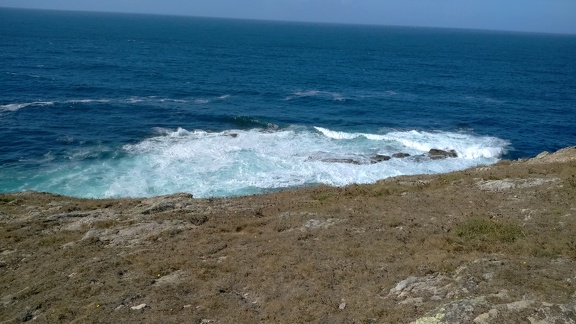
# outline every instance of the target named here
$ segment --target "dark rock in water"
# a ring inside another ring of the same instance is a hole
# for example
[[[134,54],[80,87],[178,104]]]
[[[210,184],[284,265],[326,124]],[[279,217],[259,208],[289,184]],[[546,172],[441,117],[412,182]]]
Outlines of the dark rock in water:
[[[309,156],[309,160],[319,160],[323,162],[332,163],[343,163],[359,165],[380,163],[381,162],[390,160],[393,157],[386,155],[377,154],[369,156],[360,156],[357,158],[347,157],[343,157],[325,158],[317,159]],[[402,157],[408,156],[410,155],[406,154],[401,156]],[[403,154],[405,153],[400,153]]]
[[[236,133],[233,133],[225,135],[233,138],[239,137],[238,136],[238,134]]]
[[[394,158],[403,158],[408,157],[411,155],[407,153],[396,153],[391,156]]]
[[[458,156],[455,150],[445,151],[446,150],[435,149],[431,149],[428,153],[429,157],[433,160],[448,158],[455,158]]]
[[[322,162],[333,163],[343,163],[354,164],[358,165],[362,164],[361,162],[350,158],[328,158],[324,159],[321,159]]]
[[[373,163],[378,163],[383,161],[387,161],[391,159],[391,157],[386,155],[382,155],[376,154],[378,155],[371,156],[370,159],[370,163],[375,164]]]

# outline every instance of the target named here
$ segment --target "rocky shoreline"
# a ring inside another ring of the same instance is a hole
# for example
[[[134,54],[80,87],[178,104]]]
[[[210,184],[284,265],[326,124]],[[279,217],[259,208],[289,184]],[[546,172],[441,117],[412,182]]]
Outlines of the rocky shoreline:
[[[218,199],[196,199],[187,193],[143,199],[79,199],[43,193],[29,192],[0,194],[0,323],[38,322],[115,323],[547,323],[576,323],[576,146],[553,153],[544,153],[530,160],[502,161],[498,164],[438,175],[403,176],[383,180],[371,185],[354,185],[342,188],[321,186],[254,196]]]
[[[309,157],[308,160],[313,161],[319,160],[320,161],[330,163],[343,163],[359,165],[364,164],[373,164],[388,161],[394,158],[395,159],[411,158],[418,161],[426,159],[435,160],[458,157],[458,156],[455,150],[451,150],[447,151],[439,149],[431,149],[425,154],[411,156],[410,154],[402,152],[395,153],[389,156],[379,154],[364,156],[359,155],[353,156],[347,156],[343,157],[339,156],[333,157]]]

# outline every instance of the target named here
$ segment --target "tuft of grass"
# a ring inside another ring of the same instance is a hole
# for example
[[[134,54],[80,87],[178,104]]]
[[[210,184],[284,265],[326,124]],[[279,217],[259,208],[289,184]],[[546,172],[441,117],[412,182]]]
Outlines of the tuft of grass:
[[[95,228],[100,229],[108,229],[118,225],[118,223],[117,221],[108,219],[109,220],[102,220],[96,221],[91,225]]]
[[[378,189],[375,189],[373,193],[373,196],[377,197],[388,196],[392,194],[392,192],[390,189],[386,188],[382,188]]]
[[[333,194],[329,193],[324,193],[322,194],[316,194],[311,196],[312,199],[315,200],[319,201],[323,201],[327,200],[333,196]]]
[[[66,243],[75,241],[79,239],[79,234],[76,232],[63,232],[51,235],[46,235],[42,237],[38,240],[38,245],[44,247],[50,247],[59,246]]]
[[[576,175],[572,175],[570,176],[572,177],[568,178],[568,182],[569,184],[572,188],[576,188]]]
[[[456,226],[456,235],[465,242],[490,242],[513,243],[519,238],[525,236],[522,230],[519,226],[513,224],[496,222],[492,220],[482,219],[473,219]]]
[[[434,180],[437,183],[443,185],[452,184],[452,183],[463,179],[463,174],[460,172],[456,172],[454,173],[450,173],[438,176],[438,178]]]

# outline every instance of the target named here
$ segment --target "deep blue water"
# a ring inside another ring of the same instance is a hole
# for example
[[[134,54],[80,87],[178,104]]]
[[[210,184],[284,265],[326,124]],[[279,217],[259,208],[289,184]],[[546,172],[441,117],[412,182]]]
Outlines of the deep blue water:
[[[491,164],[502,158],[516,159],[576,144],[576,36],[445,29],[340,25],[117,14],[0,9],[0,192],[36,190],[86,197],[147,196],[185,191],[200,197],[250,194],[320,183],[335,185],[372,182],[393,175],[443,172],[484,164]],[[422,155],[432,148],[457,151],[458,158],[431,160]],[[370,156],[400,153],[409,153],[411,157],[369,164]]]

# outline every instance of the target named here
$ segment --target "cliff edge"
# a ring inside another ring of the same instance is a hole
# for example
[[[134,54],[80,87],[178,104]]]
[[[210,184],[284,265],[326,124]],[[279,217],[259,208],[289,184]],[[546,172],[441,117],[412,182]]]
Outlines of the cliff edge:
[[[196,199],[187,193],[143,199],[79,199],[44,193],[30,192],[0,194],[0,323],[34,322],[119,323],[555,323],[576,323],[576,146],[521,161],[511,161],[445,174],[395,177],[370,185],[356,185],[340,188],[322,186],[247,197],[216,199]]]

